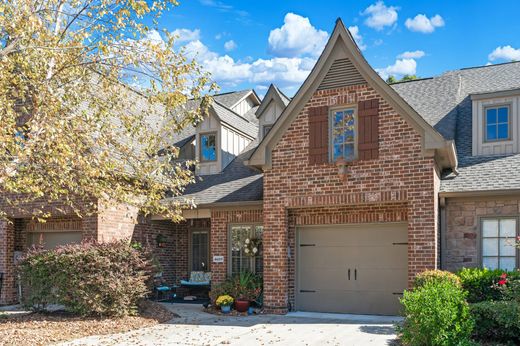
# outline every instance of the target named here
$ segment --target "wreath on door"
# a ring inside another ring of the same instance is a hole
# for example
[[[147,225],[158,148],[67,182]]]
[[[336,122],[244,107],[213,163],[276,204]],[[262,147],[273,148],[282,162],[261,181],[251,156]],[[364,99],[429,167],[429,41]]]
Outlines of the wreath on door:
[[[246,238],[244,242],[244,246],[243,247],[244,253],[248,256],[253,257],[257,256],[260,252],[260,247],[263,241],[259,238]]]

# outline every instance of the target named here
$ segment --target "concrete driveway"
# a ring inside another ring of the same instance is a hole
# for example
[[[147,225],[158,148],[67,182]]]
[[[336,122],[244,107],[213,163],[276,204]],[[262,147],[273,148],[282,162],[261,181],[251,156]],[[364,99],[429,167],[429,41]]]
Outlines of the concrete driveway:
[[[164,304],[168,308],[181,316],[164,324],[116,335],[87,337],[63,344],[61,345],[223,345],[265,345],[269,344],[290,345],[393,345],[395,341],[395,332],[393,326],[394,318],[382,317],[351,316],[345,315],[295,313],[284,316],[264,315],[244,317],[216,316],[202,312],[200,305],[186,304]]]

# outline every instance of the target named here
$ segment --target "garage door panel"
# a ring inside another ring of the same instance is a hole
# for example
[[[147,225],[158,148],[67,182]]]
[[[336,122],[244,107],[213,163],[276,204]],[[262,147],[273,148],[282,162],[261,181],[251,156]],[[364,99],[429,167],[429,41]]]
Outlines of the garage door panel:
[[[364,225],[317,226],[301,228],[298,232],[298,244],[304,244],[309,246],[298,247],[297,259],[296,308],[300,310],[330,312],[368,314],[397,314],[400,308],[399,295],[407,286],[407,224],[363,224]],[[349,267],[351,271],[351,276],[349,281],[348,274]]]

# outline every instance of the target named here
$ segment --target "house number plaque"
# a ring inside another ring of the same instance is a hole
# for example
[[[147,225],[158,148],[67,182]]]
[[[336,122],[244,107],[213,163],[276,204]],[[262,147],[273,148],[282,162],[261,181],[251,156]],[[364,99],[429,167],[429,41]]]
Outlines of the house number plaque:
[[[217,255],[213,256],[213,263],[224,263],[224,256],[220,256]]]

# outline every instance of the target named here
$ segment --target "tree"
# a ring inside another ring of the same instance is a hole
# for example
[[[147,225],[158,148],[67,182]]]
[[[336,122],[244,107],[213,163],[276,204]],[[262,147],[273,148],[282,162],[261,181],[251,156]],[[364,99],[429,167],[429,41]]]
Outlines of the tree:
[[[389,84],[400,82],[415,80],[419,78],[415,75],[404,75],[399,81],[395,76],[391,75],[386,79],[386,83]]]
[[[165,31],[160,33],[157,20],[163,13],[178,5],[175,0],[46,0],[7,0],[0,3],[0,182],[1,196],[9,207],[23,208],[29,201],[59,202],[79,215],[96,212],[97,202],[125,204],[139,208],[145,214],[160,213],[179,220],[181,202],[164,203],[165,196],[180,196],[185,186],[195,179],[187,164],[177,161],[178,149],[172,145],[171,139],[186,126],[195,125],[200,121],[211,100],[208,94],[216,87],[197,63],[187,58],[183,50],[174,46],[176,38]],[[52,215],[33,204],[28,212],[42,220]],[[197,106],[189,109],[184,106],[190,98]],[[6,217],[6,209],[0,209],[1,216]]]

